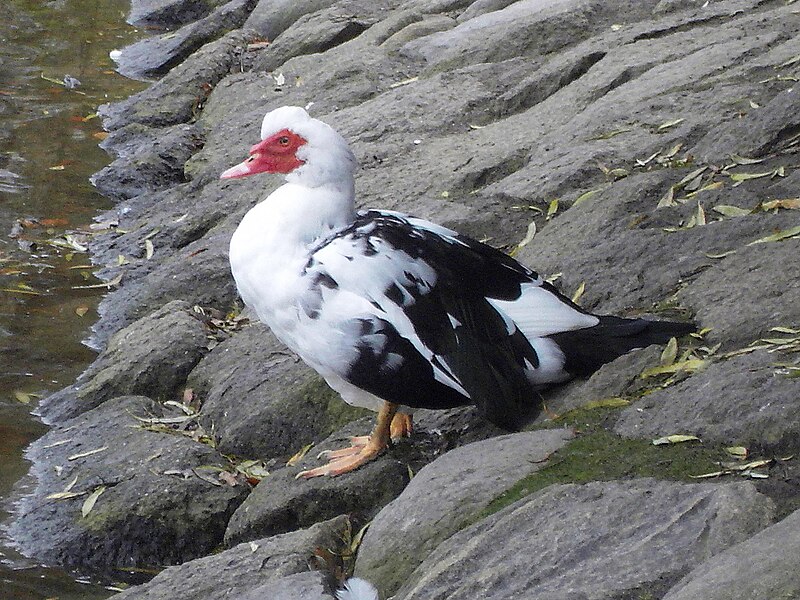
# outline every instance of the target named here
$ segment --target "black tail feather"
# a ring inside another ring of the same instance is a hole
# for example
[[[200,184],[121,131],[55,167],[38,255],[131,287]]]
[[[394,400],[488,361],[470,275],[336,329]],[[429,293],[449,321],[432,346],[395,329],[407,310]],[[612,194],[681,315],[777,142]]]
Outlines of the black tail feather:
[[[600,316],[600,323],[593,327],[560,333],[549,336],[559,347],[566,357],[565,370],[576,376],[589,376],[603,365],[636,348],[643,348],[653,344],[663,344],[673,337],[679,337],[696,331],[696,327],[690,323],[666,321],[653,321],[642,319],[629,319],[613,316]]]

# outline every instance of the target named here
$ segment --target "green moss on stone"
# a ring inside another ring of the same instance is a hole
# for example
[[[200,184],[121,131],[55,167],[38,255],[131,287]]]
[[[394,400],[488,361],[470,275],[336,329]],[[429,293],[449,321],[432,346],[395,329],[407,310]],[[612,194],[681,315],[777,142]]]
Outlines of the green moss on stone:
[[[709,449],[698,443],[690,443],[654,446],[650,441],[623,438],[606,431],[599,429],[581,435],[551,456],[546,467],[521,480],[490,503],[478,518],[484,518],[521,499],[550,485],[562,483],[581,483],[647,477],[676,480],[695,481],[691,476],[719,470],[716,462],[724,458],[722,449]]]

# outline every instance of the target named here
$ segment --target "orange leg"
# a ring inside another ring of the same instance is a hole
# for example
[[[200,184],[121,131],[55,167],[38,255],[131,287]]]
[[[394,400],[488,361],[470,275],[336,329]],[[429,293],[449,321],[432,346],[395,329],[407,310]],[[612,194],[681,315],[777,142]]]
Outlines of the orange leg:
[[[388,445],[391,438],[391,427],[398,405],[385,401],[378,414],[376,425],[366,444],[361,442],[362,438],[353,438],[353,446],[340,450],[324,452],[320,456],[326,456],[332,459],[329,463],[320,467],[298,473],[297,478],[309,478],[326,475],[334,476],[351,471],[377,457]]]
[[[396,442],[405,437],[410,437],[413,431],[413,426],[412,415],[398,412],[394,416],[391,422],[390,429],[391,440]]]

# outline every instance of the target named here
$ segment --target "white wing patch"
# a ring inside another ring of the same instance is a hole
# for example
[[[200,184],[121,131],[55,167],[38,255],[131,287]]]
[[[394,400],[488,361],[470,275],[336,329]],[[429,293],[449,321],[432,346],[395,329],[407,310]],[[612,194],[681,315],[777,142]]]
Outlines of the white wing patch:
[[[583,313],[566,304],[559,298],[547,290],[539,286],[536,282],[523,285],[521,295],[518,299],[511,301],[488,299],[491,304],[502,313],[506,314],[513,320],[520,331],[531,341],[538,338],[561,332],[591,327],[599,323],[599,319],[595,316]]]

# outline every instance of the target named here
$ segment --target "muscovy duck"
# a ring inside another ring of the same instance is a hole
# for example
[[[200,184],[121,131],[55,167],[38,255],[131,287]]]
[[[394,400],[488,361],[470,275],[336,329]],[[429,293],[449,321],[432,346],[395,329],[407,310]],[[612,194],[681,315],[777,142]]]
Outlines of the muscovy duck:
[[[330,463],[301,473],[297,477],[336,475],[353,470],[378,455],[393,439],[410,433],[413,408],[445,409],[473,404],[493,423],[513,431],[538,403],[536,389],[590,373],[628,351],[694,331],[692,324],[594,315],[582,309],[541,277],[503,252],[437,224],[397,212],[355,209],[354,176],[356,161],[345,139],[328,125],[309,116],[303,108],[285,106],[265,115],[260,138],[243,162],[221,173],[221,178],[238,178],[261,173],[284,173],[287,181],[246,214],[230,241],[230,266],[242,299],[279,338],[327,381],[348,403],[379,412],[372,435],[353,438],[351,447],[326,453]]]

